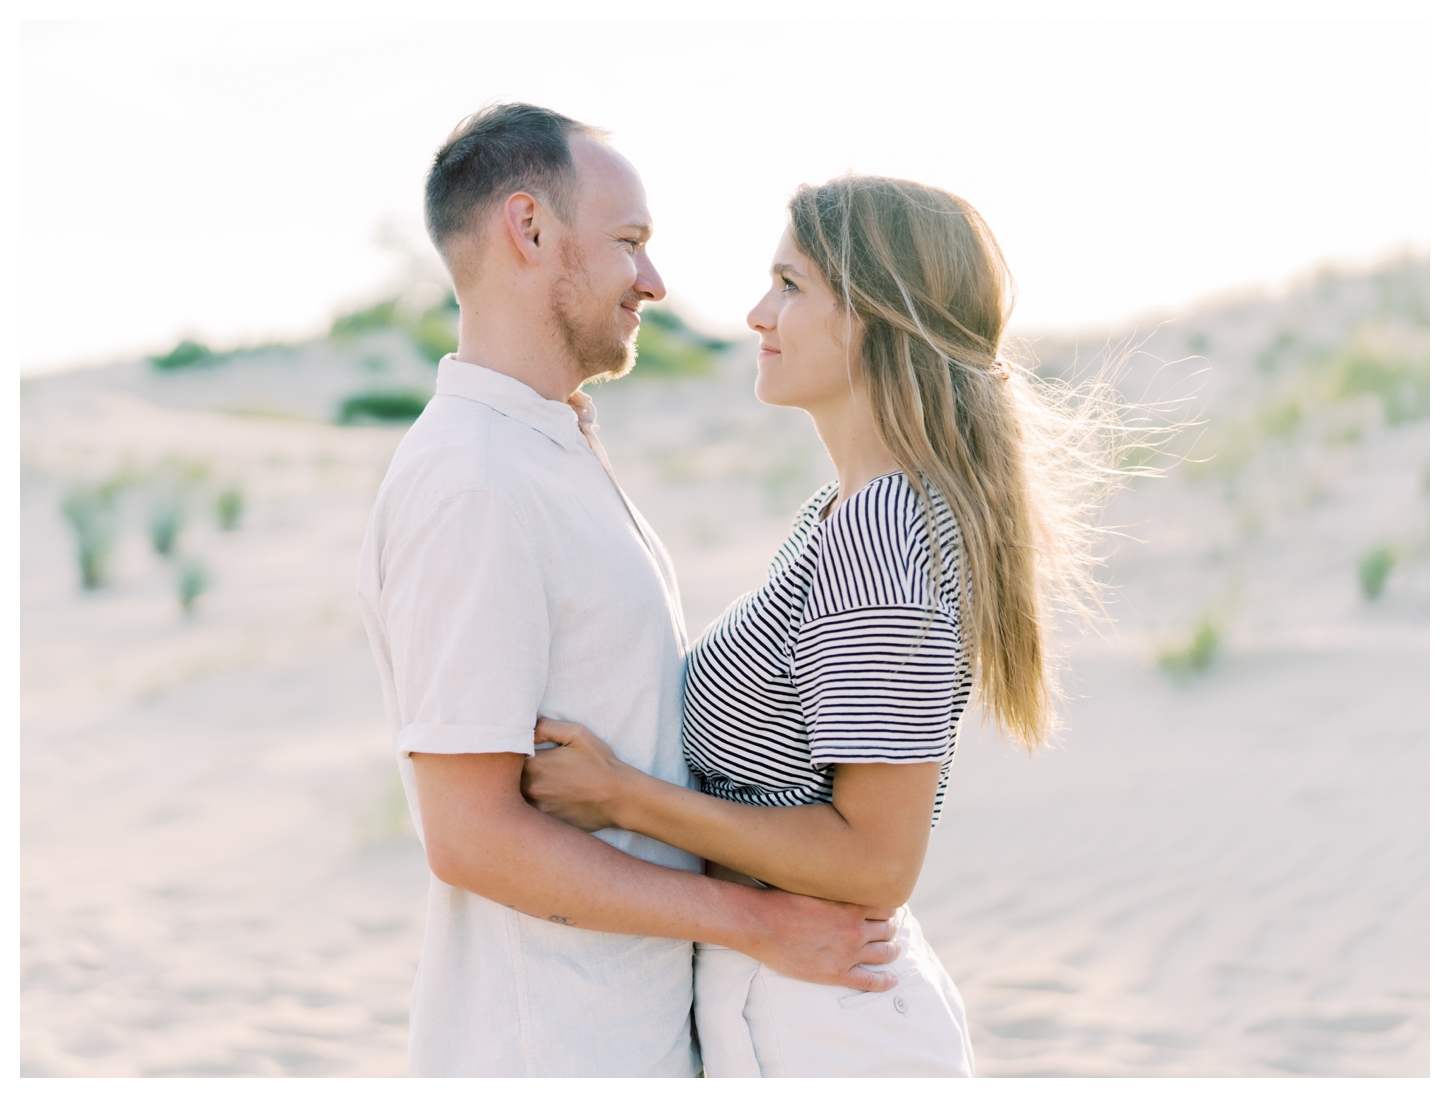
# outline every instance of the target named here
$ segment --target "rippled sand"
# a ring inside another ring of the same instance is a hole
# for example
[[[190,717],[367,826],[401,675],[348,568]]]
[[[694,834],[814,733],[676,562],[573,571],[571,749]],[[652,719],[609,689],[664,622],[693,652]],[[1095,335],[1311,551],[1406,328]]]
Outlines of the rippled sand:
[[[403,1073],[409,985],[420,944],[426,867],[402,809],[373,667],[352,598],[356,550],[373,492],[400,433],[162,409],[132,396],[37,386],[23,410],[22,562],[21,1055],[25,1075],[386,1075]],[[1115,557],[1118,631],[1078,644],[1067,734],[1035,760],[971,726],[964,732],[950,796],[912,905],[964,996],[983,1075],[1425,1075],[1428,1071],[1428,564],[1416,557],[1398,566],[1377,603],[1356,591],[1353,565],[1371,536],[1418,537],[1427,428],[1423,423],[1377,433],[1352,450],[1312,457],[1317,488],[1243,537],[1234,506],[1178,474],[1119,502],[1120,522],[1152,521]],[[752,405],[746,372],[733,368],[713,382],[635,384],[600,393],[604,437],[623,478],[677,555],[692,633],[760,576],[795,503],[828,474],[803,418]],[[243,480],[249,504],[241,529],[224,534],[198,510],[182,540],[216,577],[189,621],[176,604],[172,567],[144,545],[138,488],[109,589],[81,596],[57,498],[70,477],[152,464],[171,454],[208,460],[210,483]],[[1220,660],[1206,674],[1178,684],[1153,667],[1155,646],[1219,595],[1229,610]]]

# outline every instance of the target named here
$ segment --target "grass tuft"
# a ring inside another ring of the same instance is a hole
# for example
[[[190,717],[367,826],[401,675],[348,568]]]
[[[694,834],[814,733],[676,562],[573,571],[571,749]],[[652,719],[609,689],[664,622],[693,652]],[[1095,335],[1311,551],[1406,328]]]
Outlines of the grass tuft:
[[[410,422],[420,416],[428,401],[428,397],[418,392],[406,390],[375,390],[352,395],[340,404],[337,420],[340,424],[346,425],[361,421]]]
[[[149,522],[149,533],[153,549],[158,556],[169,557],[174,554],[180,533],[185,523],[185,508],[183,499],[178,492],[168,491],[160,495],[154,500]]]
[[[231,487],[222,491],[217,497],[215,507],[220,528],[225,531],[231,531],[238,527],[244,506],[244,498],[241,489],[236,487]]]
[[[655,377],[696,377],[712,374],[716,356],[729,346],[728,342],[703,335],[693,330],[675,313],[661,306],[642,309],[636,344],[636,361],[630,376]]]
[[[1166,646],[1159,650],[1157,658],[1159,668],[1169,674],[1181,679],[1205,672],[1215,662],[1221,643],[1221,635],[1219,627],[1208,615],[1199,622],[1190,638],[1183,644]]]
[[[110,556],[116,533],[115,503],[119,488],[114,482],[98,485],[73,487],[62,501],[62,512],[75,534],[82,589],[95,590],[106,583]]]
[[[189,616],[193,613],[196,599],[211,586],[210,575],[201,560],[193,558],[179,562],[177,568],[177,594],[183,612]]]
[[[158,356],[152,356],[150,360],[155,368],[170,371],[196,366],[211,365],[220,361],[220,357],[204,344],[190,340],[183,340],[168,353]]]
[[[1360,560],[1358,566],[1358,579],[1361,591],[1365,598],[1372,601],[1377,599],[1382,595],[1385,584],[1396,562],[1396,554],[1392,547],[1379,547],[1364,555]]]

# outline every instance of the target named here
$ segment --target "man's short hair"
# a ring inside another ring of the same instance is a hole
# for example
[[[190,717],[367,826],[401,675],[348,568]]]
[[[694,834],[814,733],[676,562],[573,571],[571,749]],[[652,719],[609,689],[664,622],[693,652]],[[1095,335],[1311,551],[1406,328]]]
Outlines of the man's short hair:
[[[507,103],[484,108],[460,122],[437,153],[426,186],[425,215],[430,239],[446,259],[446,243],[458,234],[470,231],[490,208],[513,192],[526,191],[545,201],[566,223],[572,222],[577,186],[577,176],[568,139],[577,132],[602,139],[604,132],[551,110],[526,103]]]

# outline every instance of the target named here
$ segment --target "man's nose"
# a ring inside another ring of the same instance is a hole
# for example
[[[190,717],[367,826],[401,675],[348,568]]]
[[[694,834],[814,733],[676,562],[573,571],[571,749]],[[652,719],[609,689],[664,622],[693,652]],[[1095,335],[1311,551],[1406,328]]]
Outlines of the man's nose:
[[[641,249],[638,255],[637,266],[637,277],[633,289],[643,298],[660,302],[666,295],[666,289],[659,273],[646,253]]]

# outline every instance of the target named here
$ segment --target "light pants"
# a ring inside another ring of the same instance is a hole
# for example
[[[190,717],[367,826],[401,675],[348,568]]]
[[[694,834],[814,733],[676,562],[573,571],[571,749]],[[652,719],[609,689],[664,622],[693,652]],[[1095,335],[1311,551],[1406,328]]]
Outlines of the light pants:
[[[786,977],[750,957],[726,948],[697,942],[695,954],[694,1014],[706,1077],[972,1077],[973,1057],[961,997],[908,910],[897,937],[904,947],[902,955],[890,965],[869,967],[895,972],[900,980],[895,990],[873,993],[805,982]]]

